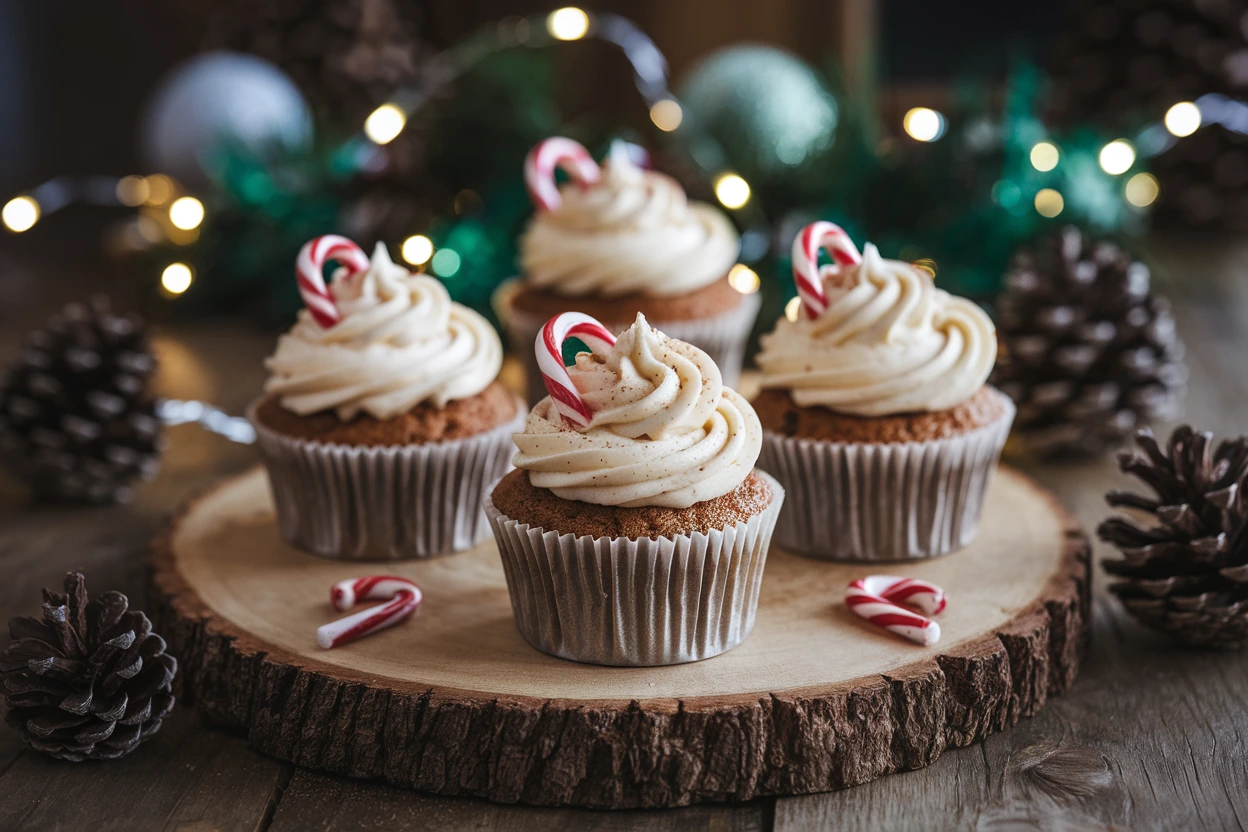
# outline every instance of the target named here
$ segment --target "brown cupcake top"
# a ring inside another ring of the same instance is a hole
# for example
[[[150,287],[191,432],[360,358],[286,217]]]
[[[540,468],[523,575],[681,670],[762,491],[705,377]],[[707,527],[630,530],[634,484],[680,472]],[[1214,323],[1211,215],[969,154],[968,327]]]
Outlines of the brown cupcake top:
[[[261,402],[255,413],[255,419],[261,426],[286,436],[329,444],[382,447],[426,444],[461,439],[480,434],[505,424],[516,416],[519,406],[515,395],[496,380],[475,396],[451,401],[441,408],[430,402],[421,402],[407,412],[384,420],[362,413],[349,421],[341,421],[333,411],[300,416],[282,407],[277,396],[269,396]]]
[[[527,284],[518,285],[511,298],[511,305],[516,310],[544,319],[569,311],[579,311],[605,322],[630,322],[638,312],[661,327],[663,322],[696,320],[712,317],[737,308],[743,301],[743,297],[725,277],[684,294],[662,297],[642,292],[634,292],[610,298],[592,295],[573,298]]]
[[[751,402],[765,430],[790,437],[833,442],[866,444],[920,442],[949,438],[965,434],[988,425],[1000,418],[1009,406],[1004,394],[985,384],[970,399],[943,411],[910,413],[891,416],[861,417],[839,413],[821,406],[802,407],[796,404],[788,391],[776,389],[764,390]]]
[[[514,470],[501,480],[491,496],[494,506],[508,517],[531,526],[577,536],[625,538],[672,538],[697,532],[705,533],[747,521],[767,508],[774,496],[766,481],[754,471],[732,492],[681,509],[649,506],[629,508],[599,505],[561,498],[546,489],[533,486],[526,471]]]

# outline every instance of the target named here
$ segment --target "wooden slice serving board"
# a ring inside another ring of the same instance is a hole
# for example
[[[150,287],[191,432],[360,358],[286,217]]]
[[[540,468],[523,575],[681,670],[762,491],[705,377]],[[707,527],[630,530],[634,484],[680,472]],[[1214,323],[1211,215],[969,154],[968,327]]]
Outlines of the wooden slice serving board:
[[[755,629],[743,646],[701,663],[662,668],[604,668],[554,659],[527,646],[514,626],[502,569],[492,540],[469,552],[424,562],[376,565],[321,560],[288,546],[279,538],[264,472],[255,468],[186,505],[154,548],[152,605],[158,628],[180,660],[184,692],[214,721],[244,729],[259,750],[300,765],[447,794],[477,795],[498,801],[611,808],[672,805],[837,789],[932,763],[946,747],[967,745],[1030,714],[1072,682],[1089,633],[1088,540],[1050,494],[1019,474],[1003,468],[991,486],[982,533],[971,547],[942,559],[869,571],[903,574],[939,583],[950,595],[938,646],[925,649],[873,628],[851,614],[842,601],[846,584],[868,568],[807,560],[773,549],[769,555]],[[317,648],[315,627],[336,616],[327,600],[332,583],[376,572],[402,574],[420,583],[426,596],[418,615],[399,626],[332,651]]]

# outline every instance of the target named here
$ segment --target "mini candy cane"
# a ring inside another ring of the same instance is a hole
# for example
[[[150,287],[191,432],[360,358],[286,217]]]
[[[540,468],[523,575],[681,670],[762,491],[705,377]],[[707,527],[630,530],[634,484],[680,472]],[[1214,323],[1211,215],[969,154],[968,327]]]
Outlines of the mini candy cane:
[[[524,165],[524,176],[530,197],[539,210],[550,211],[558,208],[561,203],[561,197],[554,178],[556,168],[562,168],[575,181],[584,186],[596,183],[601,177],[600,168],[586,149],[576,141],[561,137],[551,137],[537,144],[526,157]]]
[[[577,312],[569,312],[552,317],[538,334],[535,345],[537,363],[547,389],[557,410],[571,427],[583,427],[592,420],[593,415],[572,382],[563,359],[563,343],[569,337],[577,337],[586,343],[594,352],[606,352],[617,342],[615,336],[593,317]]]
[[[795,239],[792,248],[792,265],[795,283],[804,309],[811,320],[819,318],[828,306],[821,273],[818,263],[819,250],[825,247],[836,263],[832,268],[836,272],[844,265],[853,265],[861,262],[861,255],[854,244],[840,227],[830,222],[820,221],[805,226]]]
[[[933,646],[940,638],[939,624],[898,606],[901,602],[916,608],[927,615],[935,615],[946,607],[945,591],[933,584],[913,579],[883,575],[873,575],[850,583],[847,590],[846,603],[854,613],[874,624],[924,646]]]
[[[395,576],[372,576],[345,580],[334,585],[331,591],[331,602],[336,610],[347,611],[360,600],[389,599],[387,603],[370,608],[317,628],[317,642],[321,648],[330,649],[396,624],[411,615],[424,597],[420,589],[413,581]]]
[[[296,263],[296,275],[299,291],[305,304],[316,322],[323,328],[329,328],[337,324],[341,317],[323,277],[323,266],[328,261],[335,261],[347,269],[349,276],[368,269],[370,262],[365,252],[349,239],[336,235],[325,235],[314,239],[305,244],[299,253]]]

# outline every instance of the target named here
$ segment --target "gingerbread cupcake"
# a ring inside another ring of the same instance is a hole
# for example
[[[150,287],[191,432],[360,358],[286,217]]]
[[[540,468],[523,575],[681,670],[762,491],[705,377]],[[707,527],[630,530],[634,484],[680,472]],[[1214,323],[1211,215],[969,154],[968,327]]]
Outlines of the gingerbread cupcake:
[[[768,546],[785,494],[774,478],[753,469],[761,443],[761,426],[749,403],[723,384],[719,369],[704,351],[652,329],[642,314],[617,340],[607,328],[589,316],[569,312],[551,319],[543,329],[536,348],[550,395],[533,407],[523,431],[515,436],[517,469],[498,482],[485,506],[499,546],[517,624],[524,638],[537,649],[559,657],[604,665],[647,666],[695,661],[722,653],[743,641],[752,629]],[[564,368],[561,348],[566,337],[577,337],[593,351],[577,355],[574,367]]]
[[[488,485],[510,469],[511,435],[525,423],[524,405],[496,380],[503,359],[500,337],[480,314],[453,302],[437,279],[411,273],[392,262],[384,245],[378,244],[371,261],[352,241],[330,235],[311,241],[300,254],[297,272],[306,306],[267,362],[266,396],[249,411],[271,482],[281,533],[292,544],[319,555],[347,559],[394,559],[424,557],[470,548],[489,533],[480,505]],[[330,259],[341,264],[327,288],[320,271]]]
[[[986,384],[997,354],[995,328],[986,313],[973,303],[936,288],[930,275],[910,264],[883,259],[870,243],[861,256],[838,226],[821,222],[805,227],[793,244],[793,264],[801,303],[796,320],[781,319],[772,333],[763,337],[759,361],[762,391],[753,402],[765,431],[759,465],[780,480],[788,495],[776,540],[785,549],[821,558],[853,560],[896,560],[937,556],[964,546],[976,536],[985,493],[1013,419],[1014,407],[1007,397]],[[819,250],[826,245],[835,263],[818,268]]]
[[[582,146],[567,138],[550,138],[534,148],[525,162],[526,181],[537,212],[520,241],[522,276],[501,286],[494,304],[516,353],[527,363],[530,403],[546,395],[529,346],[550,316],[576,310],[599,318],[614,334],[624,330],[639,312],[672,337],[697,345],[712,357],[731,386],[739,376],[745,345],[758,312],[759,297],[736,292],[727,277],[739,254],[739,236],[729,219],[713,205],[689,201],[680,185],[670,177],[638,166],[620,142],[600,167]],[[557,167],[566,170],[573,181],[558,188],[553,177]]]

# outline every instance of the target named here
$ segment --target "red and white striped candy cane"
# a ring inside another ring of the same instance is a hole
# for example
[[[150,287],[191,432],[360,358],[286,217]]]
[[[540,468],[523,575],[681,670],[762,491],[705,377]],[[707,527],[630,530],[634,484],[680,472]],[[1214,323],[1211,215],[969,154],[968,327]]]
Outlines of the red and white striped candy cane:
[[[346,268],[351,275],[367,270],[370,264],[367,254],[353,241],[339,235],[325,235],[314,239],[305,244],[299,253],[296,263],[296,275],[299,291],[305,304],[316,322],[323,328],[329,328],[338,323],[341,317],[324,279],[323,268],[327,261],[334,261]]]
[[[538,334],[535,345],[537,363],[547,389],[557,410],[571,427],[585,427],[592,419],[593,415],[572,382],[563,359],[563,344],[568,337],[576,337],[586,343],[592,351],[602,353],[613,347],[616,341],[615,336],[593,317],[577,312],[569,312],[552,317]]]
[[[883,575],[873,575],[851,582],[848,587],[846,602],[852,611],[873,624],[924,646],[933,646],[940,639],[940,626],[928,618],[897,605],[904,603],[929,616],[940,612],[946,607],[946,596],[941,588],[933,584],[908,578]]]
[[[331,591],[331,602],[336,610],[347,611],[361,600],[389,599],[387,603],[370,608],[318,628],[317,639],[319,646],[325,649],[336,647],[398,623],[412,614],[423,599],[423,593],[414,582],[397,576],[370,576],[345,580],[335,584]]]
[[[845,265],[853,265],[861,262],[861,255],[844,230],[831,222],[819,221],[805,226],[795,239],[792,248],[792,267],[797,290],[808,317],[813,320],[819,318],[828,306],[818,260],[820,248],[826,249],[836,263],[835,270]]]
[[[552,211],[561,205],[561,196],[554,178],[556,169],[561,168],[576,182],[583,186],[598,182],[601,176],[600,168],[587,149],[574,140],[562,137],[551,137],[537,144],[527,155],[524,165],[524,176],[529,195],[540,211]]]

